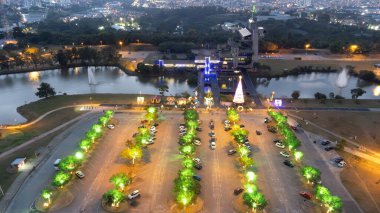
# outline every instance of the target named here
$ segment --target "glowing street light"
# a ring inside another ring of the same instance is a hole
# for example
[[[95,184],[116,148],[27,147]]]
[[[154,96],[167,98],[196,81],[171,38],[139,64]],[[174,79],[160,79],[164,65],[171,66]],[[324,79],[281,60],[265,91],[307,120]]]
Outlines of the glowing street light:
[[[74,157],[78,160],[82,160],[84,157],[84,153],[80,151],[77,151],[74,156],[76,156]]]
[[[122,49],[123,43],[123,41],[119,41],[120,48]]]

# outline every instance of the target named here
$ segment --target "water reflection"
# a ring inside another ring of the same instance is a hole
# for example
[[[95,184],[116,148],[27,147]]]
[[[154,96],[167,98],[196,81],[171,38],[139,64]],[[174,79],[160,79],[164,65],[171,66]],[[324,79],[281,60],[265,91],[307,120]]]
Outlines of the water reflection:
[[[373,90],[374,97],[375,96],[380,96],[380,86],[376,86]]]
[[[39,81],[40,76],[39,72],[35,71],[34,72],[30,72],[28,76],[29,76],[29,81],[33,81],[31,82],[35,81]]]
[[[189,87],[181,76],[181,80],[171,77],[163,77],[165,78],[154,77],[150,78],[134,76],[129,76],[119,69],[110,67],[97,67],[93,73],[96,80],[97,85],[89,85],[87,68],[77,68],[61,70],[54,70],[8,75],[0,75],[0,100],[6,100],[0,104],[0,124],[7,123],[21,122],[25,120],[16,112],[16,108],[21,105],[37,100],[35,93],[40,83],[43,82],[49,83],[56,91],[59,94],[65,93],[70,94],[105,93],[115,93],[136,94],[140,92],[143,94],[159,94],[158,88],[161,84],[165,84],[169,86],[169,94],[179,94],[185,92],[192,94],[194,87]]]

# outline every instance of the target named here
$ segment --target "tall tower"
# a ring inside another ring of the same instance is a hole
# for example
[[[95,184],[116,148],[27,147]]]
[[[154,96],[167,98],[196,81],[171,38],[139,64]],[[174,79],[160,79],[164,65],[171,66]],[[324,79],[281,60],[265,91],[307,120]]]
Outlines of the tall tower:
[[[252,33],[252,59],[251,66],[253,69],[253,64],[258,62],[259,57],[258,52],[258,39],[258,30],[256,12],[256,8],[255,4],[253,4],[251,14],[252,12],[252,16],[249,20],[250,26]]]

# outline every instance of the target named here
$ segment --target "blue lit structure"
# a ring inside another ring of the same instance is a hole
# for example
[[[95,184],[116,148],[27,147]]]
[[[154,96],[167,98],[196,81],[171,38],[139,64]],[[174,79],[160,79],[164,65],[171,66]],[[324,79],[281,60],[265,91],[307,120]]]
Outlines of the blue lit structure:
[[[204,73],[205,75],[209,75],[211,70],[210,61],[210,57],[205,57],[205,64]]]
[[[158,66],[161,68],[165,67],[164,66],[164,60],[160,60],[162,59],[158,60]]]

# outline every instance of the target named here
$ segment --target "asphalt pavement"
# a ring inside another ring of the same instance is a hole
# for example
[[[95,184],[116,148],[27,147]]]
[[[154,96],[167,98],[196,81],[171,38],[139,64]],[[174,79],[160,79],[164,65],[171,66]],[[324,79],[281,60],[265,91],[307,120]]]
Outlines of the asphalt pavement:
[[[95,123],[100,115],[100,113],[90,113],[90,114],[76,123],[59,135],[52,140],[62,140],[52,151],[50,155],[45,162],[41,163],[31,175],[25,181],[20,189],[16,194],[8,206],[6,210],[7,213],[26,213],[30,211],[35,199],[39,196],[42,190],[49,184],[50,184],[55,173],[56,172],[53,166],[54,161],[59,158],[62,158],[73,153],[77,148],[78,141],[82,138],[93,123]]]

